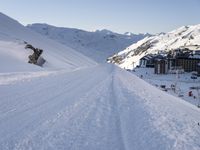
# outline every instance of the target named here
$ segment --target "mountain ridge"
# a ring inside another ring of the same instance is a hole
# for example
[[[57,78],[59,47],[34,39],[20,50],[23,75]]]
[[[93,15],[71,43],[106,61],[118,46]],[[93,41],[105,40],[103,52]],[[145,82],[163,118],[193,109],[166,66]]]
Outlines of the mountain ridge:
[[[106,62],[106,59],[115,53],[125,48],[131,44],[137,42],[137,41],[142,39],[147,36],[150,36],[150,34],[137,34],[139,35],[132,34],[128,35],[116,33],[106,29],[101,30],[97,30],[94,32],[89,31],[85,31],[80,29],[61,27],[52,26],[52,25],[36,23],[36,24],[29,25],[26,27],[49,38],[68,46],[89,57],[94,59],[96,61],[102,63],[102,62]]]
[[[179,48],[187,48],[191,50],[200,50],[200,24],[197,25],[185,26],[184,26],[167,33],[161,33],[154,36],[148,37],[141,40],[131,45],[130,46],[109,58],[109,61],[114,63],[120,66],[121,68],[132,69],[138,65],[141,58],[148,54],[156,54],[161,52],[165,52],[172,51]],[[113,59],[116,59],[117,57],[117,62]]]

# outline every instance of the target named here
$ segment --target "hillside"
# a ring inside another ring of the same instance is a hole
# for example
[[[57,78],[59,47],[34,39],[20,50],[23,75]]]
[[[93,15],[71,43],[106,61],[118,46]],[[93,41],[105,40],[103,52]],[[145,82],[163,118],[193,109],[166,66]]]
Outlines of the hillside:
[[[172,51],[178,48],[187,48],[193,50],[200,50],[200,25],[195,25],[193,26],[184,26],[168,33],[162,33],[158,35],[150,37],[145,38],[142,40],[128,47],[122,51],[109,58],[109,61],[114,63],[118,65],[123,68],[130,69],[132,69],[139,64],[139,59],[148,54],[153,54],[165,52],[172,50]]]
[[[57,69],[61,68],[69,70],[82,67],[90,66],[96,64],[95,62],[81,54],[72,49],[54,41],[46,38],[28,29],[16,21],[9,17],[1,13],[0,14],[0,22],[1,20],[0,29],[0,57],[1,61],[0,66],[0,72],[30,71],[33,69],[37,70],[50,69]],[[32,44],[35,47],[43,49],[44,51],[42,56],[47,60],[43,68],[29,64],[28,63],[28,57],[32,52],[31,50],[25,49],[26,43]]]
[[[31,29],[49,38],[68,46],[89,57],[98,62],[106,62],[106,59],[116,53],[125,48],[131,44],[136,42],[142,39],[147,36],[151,36],[148,34],[138,34],[138,35],[130,33],[120,34],[107,30],[98,30],[94,32],[90,32],[82,30],[77,29],[67,28],[57,27],[45,24],[31,24],[33,25],[28,25],[27,28]]]

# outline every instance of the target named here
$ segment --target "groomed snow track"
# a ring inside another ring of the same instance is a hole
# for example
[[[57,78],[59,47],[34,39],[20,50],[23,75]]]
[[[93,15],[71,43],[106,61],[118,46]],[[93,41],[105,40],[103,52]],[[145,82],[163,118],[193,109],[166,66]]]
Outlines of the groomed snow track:
[[[105,64],[71,72],[62,71],[47,75],[17,82],[16,80],[12,83],[0,85],[0,149],[5,150],[25,150],[29,149],[38,150],[57,150],[133,150],[146,149],[150,150],[181,149],[179,150],[190,149],[200,149],[200,126],[197,125],[200,120],[200,111],[195,107],[155,88],[135,76],[112,65]]]

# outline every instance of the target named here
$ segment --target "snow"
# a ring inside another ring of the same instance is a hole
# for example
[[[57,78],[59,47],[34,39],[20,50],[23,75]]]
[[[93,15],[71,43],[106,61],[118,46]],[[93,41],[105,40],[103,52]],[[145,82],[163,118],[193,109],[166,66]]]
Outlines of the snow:
[[[167,52],[178,48],[188,48],[191,50],[199,50],[200,48],[200,24],[196,25],[186,26],[184,26],[165,34],[162,33],[154,36],[144,38],[136,43],[134,43],[125,49],[114,55],[113,57],[118,56],[123,59],[120,63],[116,63],[119,67],[127,69],[132,69],[136,67],[139,63],[139,60],[146,55],[151,54],[156,54],[163,51]],[[148,44],[147,48],[143,48],[142,50],[138,49],[144,44]],[[110,59],[112,60],[112,56]]]
[[[28,71],[40,71],[43,69],[38,67],[37,67],[33,65],[28,64],[28,57],[31,53],[31,51],[25,50],[24,47],[25,46],[24,43],[17,42],[10,40],[12,41],[2,41],[4,40],[0,41],[0,57],[1,61],[0,66],[0,73],[6,72],[4,73],[11,72],[16,72],[23,71],[21,72]]]
[[[43,77],[35,78],[22,82],[15,82],[15,84],[0,85],[0,93],[1,97],[0,106],[0,129],[0,145],[0,149],[84,149],[105,149],[109,150],[116,149],[122,150],[135,149],[199,149],[200,128],[197,124],[200,120],[199,109],[192,105],[157,89],[135,76],[112,65],[105,64],[85,69],[69,72],[63,72]]]
[[[189,150],[187,149],[196,150],[200,149],[200,125],[200,109],[193,105],[156,88],[135,75],[110,64],[98,64],[89,58],[79,53],[72,49],[31,31],[5,15],[0,14],[0,21],[3,22],[0,26],[0,130],[0,149],[5,150],[24,150],[31,149],[42,150],[46,149],[51,150],[61,149],[74,150],[129,150],[136,149]],[[48,62],[42,67],[32,65],[27,63],[27,57],[31,51],[24,49],[25,41],[45,50],[43,56]]]
[[[47,76],[52,74],[56,74],[56,71],[38,71],[34,72],[20,72],[4,73],[0,73],[0,85],[5,85],[12,84],[16,82],[21,82],[35,78]]]
[[[154,69],[152,68],[136,68],[132,73],[138,76],[139,77],[141,77],[142,74],[142,79],[154,86],[162,90],[164,89],[160,88],[161,85],[165,85],[166,86],[165,90],[166,89],[168,93],[174,96],[179,97],[179,96],[184,100],[196,106],[198,106],[200,103],[200,98],[196,89],[191,89],[191,87],[199,87],[200,78],[199,77],[196,79],[191,79],[192,73],[181,73],[177,75],[178,74],[163,74],[157,75],[159,74],[154,74]],[[176,83],[176,91],[174,91],[171,87],[171,85],[175,85]],[[189,91],[192,91],[192,96],[190,96],[188,95]]]
[[[12,71],[25,71],[23,70],[31,71],[31,68],[35,70],[40,70],[43,68],[36,69],[36,67],[30,64],[27,64],[28,56],[33,52],[25,49],[25,42],[27,42],[35,47],[39,48],[44,50],[43,55],[42,55],[47,61],[44,68],[53,69],[57,68],[60,69],[64,69],[71,70],[81,66],[82,67],[86,67],[97,64],[97,63],[72,49],[54,41],[46,38],[28,29],[20,24],[16,21],[1,13],[0,14],[0,19],[2,23],[0,25],[0,58],[2,61],[0,69],[1,72]]]
[[[114,33],[114,32],[105,29],[101,30],[98,30],[94,32],[89,32],[82,30],[69,28],[57,27],[45,24],[41,24],[37,23],[37,24],[28,25],[27,28],[32,29],[30,30],[35,31],[38,33],[65,45],[72,48],[90,58],[91,58],[97,62],[100,63],[106,62],[106,59],[109,57],[125,48],[131,44],[136,42],[140,40],[149,35],[150,34],[130,34],[130,35]]]

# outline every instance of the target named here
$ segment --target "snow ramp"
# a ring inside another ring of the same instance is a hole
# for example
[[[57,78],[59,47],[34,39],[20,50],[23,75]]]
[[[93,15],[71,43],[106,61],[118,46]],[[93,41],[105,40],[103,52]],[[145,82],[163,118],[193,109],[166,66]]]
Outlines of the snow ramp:
[[[20,82],[15,81],[13,84],[0,85],[0,149],[7,149],[24,150],[28,149],[41,150],[131,150],[173,150],[195,150],[200,149],[200,126],[197,125],[200,120],[200,111],[194,106],[157,89],[135,76],[112,65],[106,64],[70,72],[62,72],[55,74],[31,79]]]

